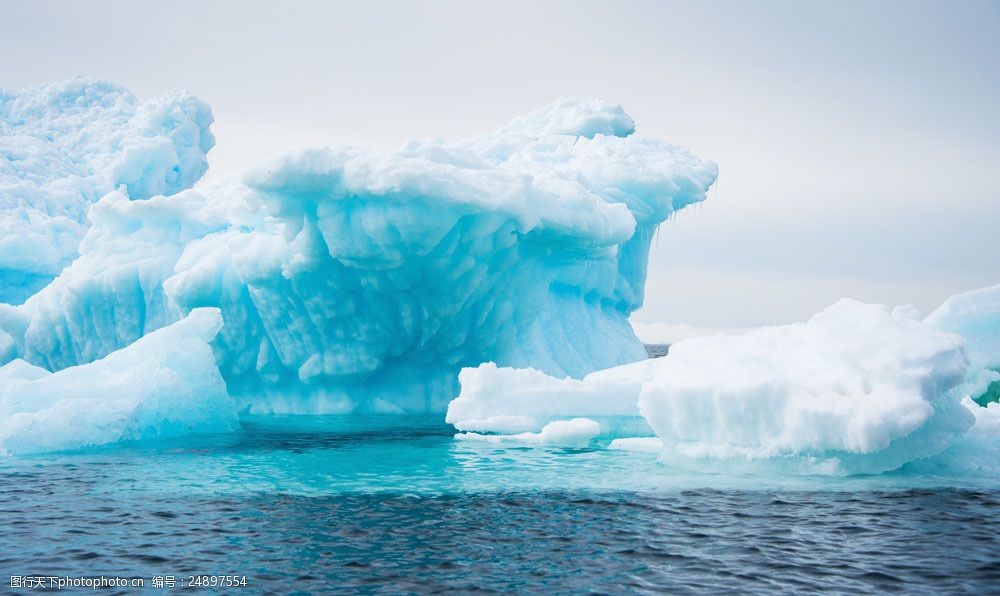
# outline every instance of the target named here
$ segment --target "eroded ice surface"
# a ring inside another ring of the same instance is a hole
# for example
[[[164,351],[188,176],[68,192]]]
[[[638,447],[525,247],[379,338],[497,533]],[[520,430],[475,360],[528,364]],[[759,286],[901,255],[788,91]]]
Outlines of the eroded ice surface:
[[[457,393],[459,368],[489,361],[574,376],[646,358],[626,318],[642,303],[648,247],[658,224],[676,210],[705,198],[717,168],[672,145],[632,135],[635,125],[621,107],[597,100],[564,99],[517,120],[499,131],[460,142],[412,142],[387,155],[352,147],[318,149],[286,154],[254,167],[241,185],[206,187],[138,201],[112,191],[90,209],[91,228],[80,247],[81,256],[46,288],[19,307],[0,307],[0,355],[56,370],[95,360],[203,306],[220,307],[226,324],[212,345],[230,392],[255,412],[440,412]]]
[[[89,226],[87,209],[107,192],[118,188],[135,200],[161,194],[172,194],[193,185],[207,169],[206,153],[215,143],[209,128],[213,118],[208,105],[179,90],[141,103],[129,91],[105,81],[78,77],[68,81],[16,90],[0,89],[0,302],[19,303],[48,282],[76,257],[79,244]]]
[[[239,425],[233,401],[228,396],[209,344],[223,325],[218,309],[195,309],[183,320],[145,336],[133,344],[98,361],[52,373],[17,359],[0,368],[0,454],[17,454],[71,449],[120,441],[158,438],[194,433],[234,431]]]
[[[920,321],[912,308],[894,309],[842,300],[802,324],[759,329],[742,335],[695,338],[674,343],[668,356],[593,373],[581,380],[556,378],[536,371],[501,368],[488,364],[461,372],[462,394],[449,406],[448,420],[460,430],[513,436],[507,422],[516,415],[527,428],[574,416],[605,416],[601,434],[615,439],[610,446],[625,449],[659,449],[661,460],[678,469],[738,471],[777,470],[798,473],[844,474],[884,472],[939,453],[958,443],[977,420],[993,420],[987,412],[970,411],[975,405],[957,390],[969,369],[963,339]],[[659,439],[634,440],[635,427],[624,432],[613,425],[630,420],[638,410]]]

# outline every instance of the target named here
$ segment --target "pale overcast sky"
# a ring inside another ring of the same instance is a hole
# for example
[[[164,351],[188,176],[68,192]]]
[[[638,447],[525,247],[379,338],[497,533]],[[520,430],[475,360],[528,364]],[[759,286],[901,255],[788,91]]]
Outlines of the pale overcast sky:
[[[1000,283],[1000,2],[903,2],[371,2],[61,2],[0,0],[0,87],[15,88],[81,74],[109,78],[146,99],[174,87],[185,88],[213,105],[218,143],[210,156],[210,177],[234,174],[280,149],[351,142],[390,150],[409,138],[459,138],[492,129],[561,95],[600,96],[623,105],[638,123],[639,133],[683,145],[720,165],[720,182],[705,205],[683,212],[662,227],[651,260],[646,305],[634,319],[711,326],[745,326],[801,320],[842,296],[889,304],[912,303],[926,313],[950,293]]]

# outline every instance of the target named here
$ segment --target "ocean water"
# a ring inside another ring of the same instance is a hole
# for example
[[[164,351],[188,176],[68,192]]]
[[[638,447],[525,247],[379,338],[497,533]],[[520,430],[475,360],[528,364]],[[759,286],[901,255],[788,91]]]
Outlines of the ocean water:
[[[994,482],[908,473],[854,478],[722,476],[682,473],[658,465],[653,454],[591,449],[533,448],[453,440],[454,429],[433,418],[373,417],[246,417],[240,433],[0,460],[0,591],[11,590],[8,576],[139,578],[150,592],[156,577],[173,576],[177,591],[195,576],[245,576],[245,592],[521,592],[580,593],[741,591],[746,592],[873,591],[1000,593],[1000,486]]]

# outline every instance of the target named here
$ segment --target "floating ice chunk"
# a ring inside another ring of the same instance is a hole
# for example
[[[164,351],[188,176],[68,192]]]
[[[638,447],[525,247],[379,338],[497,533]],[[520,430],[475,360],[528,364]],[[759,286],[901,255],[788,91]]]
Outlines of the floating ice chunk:
[[[79,77],[64,82],[26,88],[18,91],[0,89],[0,302],[19,303],[43,286],[76,257],[78,246],[89,225],[87,214],[89,206],[110,190],[120,189],[134,200],[161,194],[172,194],[192,186],[207,170],[206,154],[215,143],[209,128],[213,117],[208,105],[183,92],[175,91],[141,104],[129,91],[105,81]]]
[[[569,420],[560,420],[549,423],[541,430],[540,437],[542,444],[578,447],[586,446],[601,433],[600,425],[596,421],[585,418],[574,418]]]
[[[914,459],[936,455],[972,425],[973,417],[949,391],[962,381],[968,365],[961,339],[915,320],[911,312],[842,300],[802,324],[761,329],[742,335],[684,340],[674,345],[667,357],[654,362],[652,379],[642,387],[638,407],[664,444],[661,459],[682,467],[738,466],[769,459],[791,470],[845,473],[875,473],[895,469]]]
[[[0,308],[0,328],[12,343],[0,357],[18,357],[51,370],[93,361],[203,306],[219,306],[227,323],[212,345],[230,392],[254,412],[441,411],[458,393],[458,370],[490,361],[506,366],[531,366],[552,375],[580,377],[595,370],[644,359],[645,351],[628,324],[628,315],[642,303],[648,249],[658,224],[674,211],[704,199],[718,169],[677,147],[631,134],[632,124],[619,107],[596,100],[561,100],[499,131],[459,142],[411,142],[392,154],[379,154],[356,148],[327,148],[287,154],[255,166],[245,177],[246,185],[214,185],[136,202],[115,191],[103,197],[90,211],[92,226],[81,246],[81,257],[41,292],[16,309]]]
[[[525,432],[517,434],[486,434],[471,432],[456,434],[456,439],[463,440],[480,441],[492,443],[515,443],[529,445],[569,447],[586,447],[601,434],[601,428],[598,422],[585,418],[572,418],[574,419],[553,421],[543,427],[541,432]]]
[[[553,421],[580,416],[602,421],[601,435],[614,437],[624,434],[652,434],[638,410],[638,396],[643,383],[648,379],[650,360],[593,372],[582,379],[552,377],[534,369],[501,368],[492,363],[462,370],[459,376],[461,394],[449,404],[445,420],[460,430],[475,430],[480,432],[509,433],[509,420],[516,419],[531,421],[535,426],[523,430],[533,430]]]
[[[0,453],[16,454],[70,449],[119,441],[157,438],[200,432],[226,432],[238,428],[238,419],[208,344],[223,326],[218,309],[196,309],[182,321],[152,333],[131,345],[96,362],[51,373],[18,359],[0,368]]]
[[[454,422],[455,428],[461,431],[476,432],[485,432],[505,434],[513,434],[536,431],[542,428],[535,419],[527,416],[507,415],[502,415],[481,419],[467,419]]]
[[[653,437],[626,437],[612,440],[607,449],[643,453],[652,453],[659,454],[663,448],[663,443],[659,438]]]
[[[952,296],[926,318],[926,322],[946,331],[959,334],[965,339],[971,364],[967,380],[959,390],[964,395],[968,395],[981,404],[1000,400],[1000,285],[998,285]]]
[[[539,422],[584,415],[602,422],[602,435],[617,436],[610,446],[617,449],[646,450],[658,445],[662,460],[677,467],[731,471],[776,471],[829,474],[873,473],[895,469],[911,461],[940,453],[973,424],[973,416],[951,390],[962,380],[968,365],[962,339],[923,323],[911,308],[890,309],[843,299],[803,324],[761,329],[744,334],[686,339],[674,344],[666,357],[598,371],[578,380],[552,377],[538,371],[501,368],[488,364],[461,372],[462,393],[449,407],[447,420],[459,427],[467,420],[475,420],[479,431],[503,432],[502,428],[489,428],[488,421],[523,415]],[[642,437],[642,428],[615,428],[639,410],[658,438]]]

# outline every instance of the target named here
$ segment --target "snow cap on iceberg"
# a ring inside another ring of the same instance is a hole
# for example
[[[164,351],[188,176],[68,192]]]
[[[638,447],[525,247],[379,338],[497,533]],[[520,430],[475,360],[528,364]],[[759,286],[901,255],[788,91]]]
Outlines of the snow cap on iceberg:
[[[432,200],[435,208],[477,209],[511,217],[518,222],[518,231],[570,237],[604,246],[626,242],[636,231],[637,225],[657,224],[674,211],[705,198],[704,192],[717,178],[717,165],[692,157],[686,150],[659,141],[630,137],[635,125],[621,107],[594,99],[563,99],[521,118],[493,133],[458,142],[435,139],[411,142],[387,156],[355,147],[332,147],[287,153],[258,164],[245,175],[246,185],[267,195],[269,209],[288,216],[317,209],[321,217],[324,203],[331,203],[327,211],[338,210],[334,202],[368,200],[390,207],[401,201],[416,203]],[[424,225],[398,225],[396,213],[384,213],[405,243],[421,244]],[[408,213],[402,224],[412,224],[417,213]]]
[[[592,441],[600,435],[601,428],[598,422],[587,418],[575,418],[566,420],[556,420],[545,425],[540,432],[524,432],[516,434],[483,434],[472,432],[459,433],[454,438],[458,440],[475,441],[490,443],[512,443],[520,445],[531,445],[553,447],[583,448],[590,446]]]

